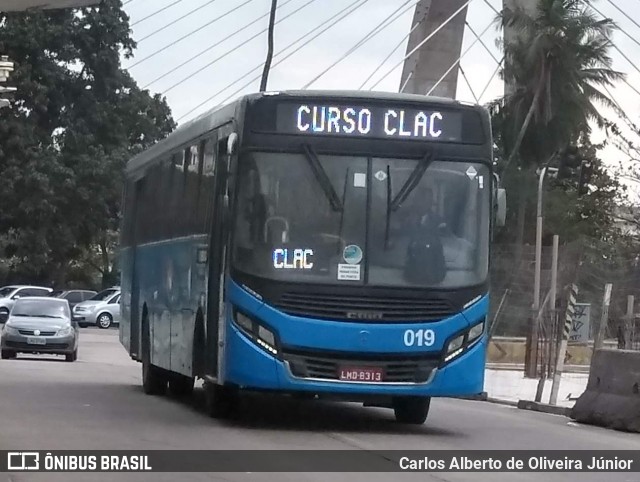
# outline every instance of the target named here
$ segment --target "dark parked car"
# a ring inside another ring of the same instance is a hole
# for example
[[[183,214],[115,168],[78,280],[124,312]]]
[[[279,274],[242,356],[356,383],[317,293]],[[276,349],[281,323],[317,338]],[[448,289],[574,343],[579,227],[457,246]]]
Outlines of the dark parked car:
[[[50,296],[67,300],[71,309],[77,304],[84,301],[88,300],[95,296],[97,292],[90,290],[58,290],[52,292]]]

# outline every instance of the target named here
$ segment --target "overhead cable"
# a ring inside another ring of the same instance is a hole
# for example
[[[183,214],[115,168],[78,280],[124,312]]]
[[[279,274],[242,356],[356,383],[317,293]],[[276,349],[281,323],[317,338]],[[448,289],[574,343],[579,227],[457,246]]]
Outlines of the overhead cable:
[[[374,70],[362,83],[359,88],[359,90],[363,89],[366,84],[382,67],[391,57],[404,43],[410,36],[426,19],[426,14],[425,17],[418,22],[414,25],[406,36],[401,39],[398,43],[390,52],[384,59]]]
[[[640,28],[640,23],[639,23],[635,20],[623,10],[611,0],[607,0],[613,7],[621,13],[630,21],[637,27]]]
[[[155,51],[149,55],[139,60],[127,68],[131,69],[150,59],[169,48],[174,46],[180,42],[218,21],[245,6],[255,0],[247,0],[212,20],[198,28],[194,30],[174,41]]]
[[[381,32],[387,27],[397,20],[407,10],[415,6],[415,3],[407,8],[393,19],[390,19],[414,0],[407,0],[401,5],[387,18],[386,18],[378,24],[371,30],[359,41],[354,45],[342,56],[328,67],[321,72],[303,86],[302,89],[306,90],[314,83],[328,72],[339,63],[350,55],[356,50],[370,40],[376,35]]]
[[[181,3],[183,0],[177,0],[172,3],[164,7],[163,7],[156,11],[131,24],[131,26],[134,26],[143,22],[168,9],[177,4]]]
[[[624,29],[619,26],[618,25],[618,29],[625,35],[639,46],[640,46],[640,41],[638,41],[635,37],[630,34]],[[606,19],[606,18],[609,18],[603,14],[600,10],[595,7],[592,2],[588,2],[589,6],[595,11],[602,17]]]
[[[343,9],[281,50],[276,55],[277,57],[293,46],[318,30],[322,29],[291,52],[277,61],[272,67],[274,68],[295,54],[324,33],[340,23],[343,20],[352,14],[371,0],[357,0]],[[255,71],[261,69],[262,62],[257,67],[252,70],[206,99],[183,115],[177,120],[180,121],[212,100],[228,89],[234,86]],[[252,83],[261,78],[261,74],[258,74],[219,103],[216,107],[221,106],[241,92]]]
[[[251,37],[232,47],[216,58],[183,78],[163,91],[163,95],[167,93],[183,83],[191,79],[196,75],[200,73],[234,52],[238,49],[244,46],[249,42],[259,37],[269,30],[265,28]],[[308,1],[285,16],[277,20],[274,24],[279,24],[313,3],[318,0],[308,0]]]
[[[498,74],[504,60],[504,56],[499,62],[496,68],[486,84],[478,98],[480,103],[484,95],[488,89],[493,80]]]
[[[459,8],[448,18],[413,49],[399,62],[396,64],[372,86],[368,90],[373,90],[377,85],[385,79],[399,66],[410,57],[439,32],[443,28],[447,25],[463,11],[474,0],[468,0]]]
[[[460,62],[465,55],[478,43],[480,39],[493,25],[493,20],[485,28],[465,50],[461,54],[442,75],[426,94],[428,96],[432,94],[433,92],[444,80],[456,67]]]
[[[155,30],[136,41],[139,44],[144,41],[151,37],[172,26],[196,12],[208,6],[218,0],[209,0],[209,1],[190,11],[180,17],[176,19],[156,30]]]
[[[152,80],[142,87],[145,89],[158,81],[179,70],[183,67],[219,45],[242,32],[271,14],[267,12],[249,23],[231,33],[224,38],[215,42],[189,58],[178,65],[173,67],[168,71]],[[288,0],[278,5],[277,10],[285,6],[293,0]]]

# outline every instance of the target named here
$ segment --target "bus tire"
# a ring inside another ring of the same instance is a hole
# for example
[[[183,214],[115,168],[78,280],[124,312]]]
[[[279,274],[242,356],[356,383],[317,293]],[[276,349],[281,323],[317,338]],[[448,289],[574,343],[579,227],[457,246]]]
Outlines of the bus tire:
[[[392,404],[397,422],[405,424],[423,424],[426,420],[429,412],[431,397],[398,397],[393,400]]]
[[[213,418],[227,418],[232,414],[238,402],[238,397],[237,390],[232,388],[207,382],[204,385],[206,413]]]
[[[185,376],[180,374],[172,374],[169,379],[168,384],[170,394],[176,397],[186,397],[192,394],[194,387],[195,379],[190,377]]]

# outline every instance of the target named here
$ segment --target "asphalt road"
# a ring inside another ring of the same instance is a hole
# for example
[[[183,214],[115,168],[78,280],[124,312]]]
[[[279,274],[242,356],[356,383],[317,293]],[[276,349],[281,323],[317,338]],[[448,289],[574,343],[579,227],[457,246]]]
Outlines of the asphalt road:
[[[83,329],[78,362],[68,363],[61,358],[20,355],[18,360],[0,360],[0,450],[145,449],[359,449],[363,450],[526,449],[640,449],[640,436],[574,424],[564,417],[521,411],[511,407],[488,403],[443,399],[434,399],[427,424],[421,426],[402,426],[395,423],[392,411],[342,403],[306,402],[267,396],[244,397],[240,416],[231,422],[209,419],[204,413],[202,391],[197,389],[193,397],[185,400],[145,396],[140,385],[141,366],[131,361],[118,342],[116,330]],[[480,475],[471,473],[335,474],[321,473],[143,474],[15,474],[0,474],[0,482],[45,481],[279,481],[384,481],[389,480],[442,481],[602,481],[640,481],[640,474],[522,473]]]

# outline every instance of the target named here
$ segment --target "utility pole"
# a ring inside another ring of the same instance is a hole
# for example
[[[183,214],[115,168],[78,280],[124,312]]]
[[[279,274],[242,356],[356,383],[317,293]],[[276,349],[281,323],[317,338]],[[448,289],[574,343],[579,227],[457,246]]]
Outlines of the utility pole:
[[[604,340],[606,333],[606,329],[608,321],[608,314],[612,291],[613,284],[608,282],[605,286],[605,291],[603,299],[602,312],[601,319],[596,339],[594,341],[594,345],[593,354],[594,356],[597,349],[601,349],[604,344]]]
[[[539,329],[538,320],[538,312],[540,308],[542,242],[543,220],[543,192],[544,182],[547,172],[558,172],[557,168],[547,167],[555,155],[549,159],[546,165],[540,172],[538,180],[536,239],[535,256],[534,291],[532,310],[532,324],[530,328],[530,338],[527,344],[527,354],[525,368],[525,376],[529,378],[535,378],[537,374],[538,348]]]
[[[274,30],[275,18],[277,6],[277,0],[272,0],[270,16],[269,20],[268,37],[268,50],[261,81],[260,92],[266,91],[269,73],[273,56],[274,44]]]

